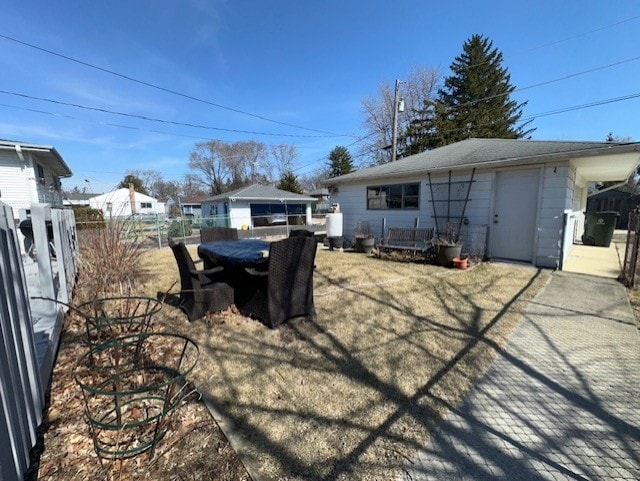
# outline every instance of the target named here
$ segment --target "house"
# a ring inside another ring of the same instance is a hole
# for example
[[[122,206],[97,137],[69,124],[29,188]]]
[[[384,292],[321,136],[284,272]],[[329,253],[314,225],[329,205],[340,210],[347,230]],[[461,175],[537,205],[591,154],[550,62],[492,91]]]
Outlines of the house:
[[[63,205],[73,207],[86,207],[90,206],[90,199],[100,194],[87,193],[83,192],[63,192]]]
[[[125,217],[130,216],[134,213],[138,215],[149,215],[164,214],[165,210],[164,203],[160,202],[156,199],[147,195],[136,192],[131,193],[129,189],[125,188],[121,188],[108,193],[98,195],[89,199],[90,207],[103,211],[105,218],[116,217]],[[134,209],[132,209],[132,195],[133,197]]]
[[[167,214],[173,214],[177,212],[184,216],[188,217],[199,218],[202,216],[201,209],[201,202],[209,197],[207,196],[198,196],[193,198],[183,199],[177,196],[167,200],[165,208]]]
[[[317,200],[312,197],[277,189],[273,187],[258,184],[254,184],[249,186],[209,198],[202,201],[202,218],[212,218],[213,223],[217,225],[225,225],[239,229],[277,225],[312,225],[312,203]]]
[[[45,203],[55,207],[61,207],[63,203],[60,179],[72,176],[72,172],[61,156],[54,147],[4,140],[0,140],[0,200],[12,207],[14,215],[17,219],[20,209],[29,209],[32,203]]]
[[[358,222],[368,222],[378,235],[384,235],[386,227],[433,226],[441,233],[447,228],[461,231],[466,249],[478,251],[488,257],[526,262],[543,267],[561,268],[575,241],[583,233],[588,181],[625,181],[640,162],[640,143],[581,142],[491,139],[468,139],[463,141],[401,159],[395,162],[361,170],[324,181],[332,195],[332,201],[339,203],[344,219],[344,236],[352,236]]]

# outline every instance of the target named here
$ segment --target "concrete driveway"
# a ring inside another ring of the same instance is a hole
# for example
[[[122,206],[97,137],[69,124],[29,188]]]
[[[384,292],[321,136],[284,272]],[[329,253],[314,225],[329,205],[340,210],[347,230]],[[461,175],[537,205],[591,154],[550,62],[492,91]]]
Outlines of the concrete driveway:
[[[640,338],[624,287],[614,280],[558,271],[529,306],[522,320],[504,350],[459,406],[454,406],[417,456],[406,464],[402,480],[640,480]]]

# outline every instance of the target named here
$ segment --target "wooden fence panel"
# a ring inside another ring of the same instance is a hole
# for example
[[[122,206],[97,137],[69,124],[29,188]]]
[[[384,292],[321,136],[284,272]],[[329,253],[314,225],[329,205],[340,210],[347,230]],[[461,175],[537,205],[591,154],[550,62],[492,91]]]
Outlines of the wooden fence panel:
[[[0,399],[0,453],[0,473],[3,480],[21,480],[29,464],[29,452],[36,441],[36,428],[41,423],[44,404],[44,395],[41,385],[33,335],[33,329],[25,278],[12,209],[0,201],[0,298]]]

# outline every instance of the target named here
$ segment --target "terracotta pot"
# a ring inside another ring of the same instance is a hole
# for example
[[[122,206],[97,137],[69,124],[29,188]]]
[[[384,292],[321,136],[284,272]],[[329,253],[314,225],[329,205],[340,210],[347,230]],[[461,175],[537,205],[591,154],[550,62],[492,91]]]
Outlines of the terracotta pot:
[[[453,259],[453,263],[454,267],[459,269],[463,269],[463,270],[468,268],[468,258],[466,257],[457,257]]]

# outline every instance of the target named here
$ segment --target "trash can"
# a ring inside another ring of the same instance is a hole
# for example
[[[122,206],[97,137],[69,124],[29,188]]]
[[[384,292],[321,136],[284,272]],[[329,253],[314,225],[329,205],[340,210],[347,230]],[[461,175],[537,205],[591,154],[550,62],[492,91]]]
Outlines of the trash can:
[[[612,239],[614,230],[620,213],[613,211],[607,211],[605,212],[585,212],[585,231],[582,237],[582,244],[596,246],[609,247]]]

